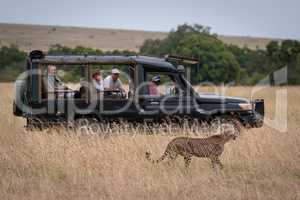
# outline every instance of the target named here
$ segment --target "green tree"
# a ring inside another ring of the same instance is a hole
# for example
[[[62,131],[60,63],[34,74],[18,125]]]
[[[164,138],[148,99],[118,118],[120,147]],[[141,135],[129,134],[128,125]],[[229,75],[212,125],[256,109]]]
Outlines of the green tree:
[[[195,58],[199,58],[201,61],[199,65],[191,67],[192,75],[192,82],[195,83],[206,81],[217,83],[227,83],[233,81],[239,84],[240,78],[240,69],[239,64],[232,53],[226,49],[222,41],[218,39],[216,35],[210,33],[210,28],[199,25],[190,26],[190,25],[185,24],[177,27],[177,30],[172,30],[166,38],[162,40],[147,40],[140,49],[141,54],[148,55],[162,56],[168,54],[172,54]]]

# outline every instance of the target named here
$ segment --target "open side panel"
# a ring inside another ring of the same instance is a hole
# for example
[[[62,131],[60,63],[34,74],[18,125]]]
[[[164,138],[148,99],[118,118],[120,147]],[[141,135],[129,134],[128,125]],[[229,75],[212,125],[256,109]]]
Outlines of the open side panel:
[[[32,63],[31,66],[31,68],[29,76],[29,88],[31,88],[30,91],[30,101],[33,103],[41,103],[42,101],[42,82],[41,71],[38,64],[36,63]]]

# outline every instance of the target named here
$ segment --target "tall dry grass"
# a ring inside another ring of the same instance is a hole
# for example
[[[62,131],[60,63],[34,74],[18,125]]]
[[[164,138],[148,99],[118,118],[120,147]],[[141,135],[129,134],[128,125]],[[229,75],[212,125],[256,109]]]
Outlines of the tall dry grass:
[[[300,199],[300,111],[299,104],[300,100],[299,87],[288,87],[288,131],[284,133],[279,132],[267,126],[263,128],[244,132],[236,141],[228,143],[222,158],[225,167],[222,173],[217,175],[211,170],[209,161],[204,159],[193,159],[189,170],[185,171],[182,159],[178,159],[170,165],[164,163],[157,165],[151,165],[144,157],[145,150],[151,150],[154,157],[160,157],[167,144],[175,136],[152,135],[118,136],[100,137],[96,135],[78,135],[55,131],[31,132],[26,132],[23,127],[25,123],[23,119],[17,118],[12,115],[12,105],[13,91],[12,84],[0,84],[0,195],[0,199]],[[255,95],[266,100],[267,117],[272,118],[274,114],[275,102],[275,91],[283,88],[269,88]],[[231,87],[226,94],[249,97],[251,87]]]

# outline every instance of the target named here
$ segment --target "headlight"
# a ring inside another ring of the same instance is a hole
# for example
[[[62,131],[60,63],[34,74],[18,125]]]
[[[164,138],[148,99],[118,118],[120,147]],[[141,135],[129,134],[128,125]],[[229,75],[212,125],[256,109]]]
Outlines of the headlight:
[[[242,103],[238,104],[241,109],[244,110],[252,110],[253,108],[253,104],[251,103]]]

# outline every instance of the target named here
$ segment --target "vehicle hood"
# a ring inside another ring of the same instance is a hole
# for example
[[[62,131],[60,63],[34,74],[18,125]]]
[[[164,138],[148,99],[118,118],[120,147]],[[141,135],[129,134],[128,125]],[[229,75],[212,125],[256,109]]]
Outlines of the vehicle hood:
[[[198,100],[202,102],[221,103],[247,103],[251,102],[247,99],[238,97],[225,96],[213,93],[200,93],[199,95],[198,93],[197,100]]]

